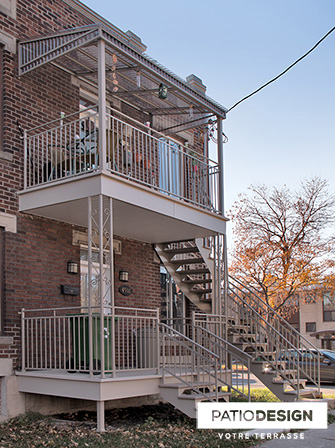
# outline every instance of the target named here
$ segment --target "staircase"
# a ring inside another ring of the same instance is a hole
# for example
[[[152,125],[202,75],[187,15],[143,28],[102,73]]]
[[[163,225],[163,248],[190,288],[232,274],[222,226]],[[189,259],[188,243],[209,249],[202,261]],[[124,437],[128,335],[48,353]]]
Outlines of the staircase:
[[[217,339],[215,345],[205,345],[211,352],[219,354],[219,344],[224,345],[229,353],[244,358],[244,364],[249,363],[249,370],[282,401],[292,401],[304,398],[317,398],[321,396],[318,370],[319,360],[319,352],[277,313],[270,307],[250,288],[230,277],[227,286],[227,295],[225,303],[225,315],[227,331],[221,337],[220,344]],[[183,293],[203,312],[197,315],[192,325],[213,333],[212,340],[218,332],[210,326],[215,295],[215,279],[221,279],[217,286],[220,298],[224,297],[223,284],[223,275],[221,267],[216,264],[212,256],[213,248],[204,248],[201,240],[188,240],[155,245],[155,248],[165,267]],[[174,392],[176,396],[185,395],[185,389],[181,387]],[[302,366],[302,353],[308,356],[309,363]],[[313,384],[311,388],[306,387],[307,380]],[[204,341],[198,341],[200,346]]]
[[[208,258],[209,264],[207,264],[204,258],[206,253],[204,248],[202,254],[194,239],[185,241],[175,242],[155,245],[156,251],[168,272],[174,280],[176,284],[189,299],[203,312],[210,313],[212,308],[211,301],[212,287],[213,279],[210,268],[210,259]]]
[[[228,342],[223,341],[214,334],[197,325],[193,325],[193,339],[188,337],[165,324],[161,323],[162,347],[162,364],[163,379],[160,389],[161,397],[192,418],[196,418],[196,409],[199,402],[229,401],[231,389],[250,399],[250,377],[248,369],[249,364],[243,355],[234,355]],[[228,363],[235,365],[235,371],[228,367]],[[232,382],[232,376],[237,386],[231,386]]]

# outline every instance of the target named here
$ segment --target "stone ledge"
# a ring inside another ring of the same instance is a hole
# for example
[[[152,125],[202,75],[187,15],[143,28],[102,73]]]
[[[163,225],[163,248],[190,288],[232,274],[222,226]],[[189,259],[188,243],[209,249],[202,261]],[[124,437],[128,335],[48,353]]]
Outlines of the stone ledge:
[[[8,161],[13,161],[13,154],[11,153],[0,150],[0,159]]]
[[[0,346],[3,345],[12,345],[14,342],[13,337],[7,336],[0,336]]]

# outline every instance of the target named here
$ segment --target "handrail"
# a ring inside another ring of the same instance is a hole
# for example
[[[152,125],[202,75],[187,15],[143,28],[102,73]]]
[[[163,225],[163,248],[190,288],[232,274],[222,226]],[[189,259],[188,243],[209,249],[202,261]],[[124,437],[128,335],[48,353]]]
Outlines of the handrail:
[[[295,333],[299,336],[299,339],[304,339],[308,344],[312,346],[313,349],[317,350],[319,349],[315,346],[300,333],[287,321],[275,310],[269,305],[255,292],[248,286],[242,283],[236,278],[230,275],[228,277],[234,282],[238,283],[241,287],[241,288],[245,289],[257,298],[257,301],[261,302],[265,307],[269,309],[271,314],[275,315],[281,320],[285,321],[285,327],[289,328]]]
[[[288,363],[289,376],[282,372],[281,375],[290,383],[292,388],[297,388],[297,394],[299,394],[299,382],[303,374],[320,389],[320,381],[319,368],[320,352],[308,341],[304,338],[292,327],[277,313],[258,296],[238,281],[236,281],[243,289],[233,284],[234,279],[230,277],[231,281],[227,287],[231,293],[227,298],[229,310],[240,318],[241,322],[247,322],[248,326],[256,328],[254,332],[260,337],[259,342],[248,341],[258,354],[267,360],[269,364],[277,368],[285,358]],[[275,361],[272,360],[268,353],[262,351],[262,343],[261,338],[265,336],[268,338],[267,342],[267,346],[270,352],[275,350]],[[241,297],[246,289],[250,292],[249,298],[256,303],[257,306],[253,306]],[[309,354],[309,362],[305,367],[302,365],[303,354]],[[258,311],[265,310],[267,315],[272,317],[274,325]],[[289,375],[296,375],[297,382],[296,386]],[[294,343],[289,340],[290,336],[297,341]],[[305,339],[306,343],[302,344],[300,339]],[[232,302],[236,303],[236,309],[233,308]],[[241,293],[237,294],[236,289]],[[243,312],[247,309],[247,313]]]
[[[90,308],[87,306],[73,306],[71,307],[47,308],[38,308],[32,309],[24,308],[25,313],[30,312],[39,312],[54,311],[81,310],[87,310]],[[156,309],[146,308],[140,308],[128,307],[116,306],[113,308],[117,309],[130,311],[134,311],[151,312],[155,314],[157,310]],[[91,309],[99,309],[100,311],[100,306],[91,306]],[[112,308],[111,306],[105,305],[104,308]],[[18,313],[21,314],[21,312]]]
[[[228,356],[233,358],[230,361],[232,365],[238,363],[234,363],[234,358],[237,358],[242,365],[246,367],[247,372],[241,371],[238,368],[232,371],[232,375],[235,372],[237,387],[233,386],[233,384],[230,385],[230,388],[234,390],[239,394],[244,396],[248,398],[248,401],[250,401],[250,368],[252,357],[248,354],[232,344],[206,328],[198,324],[194,323],[194,327],[197,331],[197,336],[199,330],[206,334],[205,340],[205,344],[210,346],[214,346],[213,350],[219,357],[219,361],[221,365],[225,364],[227,368],[227,360],[222,358],[222,351],[224,351],[223,355]],[[247,375],[247,394],[243,392],[245,388],[244,383],[244,373],[248,374]],[[239,372],[241,375],[242,383],[239,389]],[[205,337],[202,333],[201,338]]]
[[[171,375],[179,381],[197,394],[204,397],[211,402],[219,400],[219,389],[223,386],[230,387],[227,370],[220,364],[220,359],[215,353],[193,340],[165,324],[161,323],[159,325],[162,330],[162,370],[163,382],[165,378],[165,372]],[[166,336],[173,346],[166,344]]]

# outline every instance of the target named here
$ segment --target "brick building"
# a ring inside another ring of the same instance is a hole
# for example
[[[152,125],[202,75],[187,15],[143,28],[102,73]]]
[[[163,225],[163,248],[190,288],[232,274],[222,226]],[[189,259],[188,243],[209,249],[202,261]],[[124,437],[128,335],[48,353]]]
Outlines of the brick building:
[[[226,368],[228,358],[246,366],[251,361],[239,348],[239,344],[254,344],[255,353],[265,350],[266,337],[245,338],[239,334],[242,325],[236,325],[248,311],[248,326],[252,328],[251,318],[263,319],[259,332],[269,335],[268,321],[253,309],[238,285],[229,287],[226,269],[222,122],[227,110],[208,97],[202,81],[193,74],[184,81],[145,54],[146,47],[133,32],[123,32],[76,0],[7,0],[0,5],[0,266],[1,270],[0,347],[1,417],[7,418],[30,409],[51,412],[97,406],[98,429],[103,430],[105,406],[125,405],[135,398],[137,403],[160,395],[192,416],[196,410],[178,397],[179,387],[172,387],[177,380],[201,397],[218,399],[218,384],[232,386],[232,371]],[[208,158],[208,137],[213,138],[217,147],[217,162]],[[225,340],[229,324],[240,340],[231,345]],[[245,370],[237,368],[234,373],[244,378]],[[197,366],[197,377],[188,373]],[[223,301],[230,287],[230,301]],[[206,381],[208,392],[199,386]]]

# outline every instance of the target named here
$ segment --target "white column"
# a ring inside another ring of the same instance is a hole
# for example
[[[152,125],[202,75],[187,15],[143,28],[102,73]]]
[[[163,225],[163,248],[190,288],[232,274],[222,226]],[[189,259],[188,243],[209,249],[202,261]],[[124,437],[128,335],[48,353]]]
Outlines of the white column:
[[[224,158],[223,147],[222,122],[222,118],[218,116],[217,117],[217,150],[218,154],[219,174],[219,209],[222,214],[224,214]]]
[[[101,38],[98,42],[98,94],[99,116],[99,162],[100,170],[106,171],[107,166],[106,161],[106,99],[106,75],[105,52],[105,43]]]
[[[98,208],[99,212],[99,272],[99,292],[100,314],[100,350],[101,372],[101,378],[105,378],[105,333],[104,329],[105,325],[104,318],[104,290],[103,286],[104,278],[104,230],[104,218],[103,211],[104,213],[103,195],[99,194],[99,204]]]
[[[89,197],[88,200],[88,312],[89,330],[88,328],[89,334],[89,368],[90,376],[93,377],[93,338],[92,315],[92,197]]]
[[[97,431],[100,432],[105,432],[105,405],[104,401],[97,401]]]
[[[112,198],[109,198],[109,232],[110,236],[109,253],[110,267],[109,265],[110,273],[110,290],[109,292],[111,300],[111,305],[112,309],[111,312],[112,316],[111,327],[111,346],[112,368],[112,376],[115,377],[115,311],[114,288],[114,262],[113,251],[114,253],[113,246],[113,202]]]

